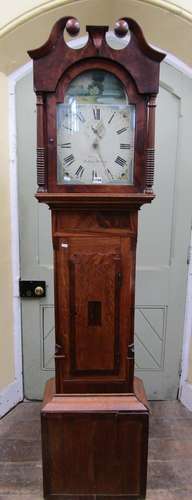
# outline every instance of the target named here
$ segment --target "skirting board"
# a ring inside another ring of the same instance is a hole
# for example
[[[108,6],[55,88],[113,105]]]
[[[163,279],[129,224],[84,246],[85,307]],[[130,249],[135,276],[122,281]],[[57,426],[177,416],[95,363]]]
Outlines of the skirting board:
[[[186,408],[187,407],[191,412],[192,410],[192,384],[188,383],[189,382],[184,382],[184,383],[180,392],[180,400]]]
[[[6,388],[1,391],[0,392],[0,418],[2,417],[9,411],[18,403],[23,400],[23,395],[22,386],[20,381],[14,381],[13,383],[9,384]]]

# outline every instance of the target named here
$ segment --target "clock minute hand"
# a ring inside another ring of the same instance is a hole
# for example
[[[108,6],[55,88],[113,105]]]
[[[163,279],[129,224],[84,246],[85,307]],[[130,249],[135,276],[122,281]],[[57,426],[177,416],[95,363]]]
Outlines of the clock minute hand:
[[[104,168],[104,170],[108,178],[109,178],[109,174],[110,174],[112,178],[112,176],[111,171],[110,173],[109,169],[106,168],[105,163],[103,159],[101,154],[98,140],[96,140],[93,144],[93,146],[96,150],[97,153]]]
[[[91,127],[94,133],[99,136],[98,131],[99,133],[99,128],[101,127],[100,123],[95,129],[91,124]]]
[[[98,135],[97,130],[98,129],[95,129],[92,125],[91,128],[94,133],[94,134]]]

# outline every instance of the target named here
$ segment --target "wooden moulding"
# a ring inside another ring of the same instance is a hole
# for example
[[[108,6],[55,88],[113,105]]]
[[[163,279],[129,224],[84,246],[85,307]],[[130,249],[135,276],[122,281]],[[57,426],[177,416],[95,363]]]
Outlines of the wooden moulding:
[[[96,206],[107,205],[113,207],[119,204],[122,208],[132,204],[139,207],[144,203],[150,202],[153,198],[152,188],[154,165],[154,117],[153,100],[159,91],[159,66],[165,55],[155,50],[148,45],[138,24],[131,18],[122,18],[116,25],[115,33],[122,37],[129,27],[130,40],[126,47],[121,50],[112,49],[107,42],[106,35],[109,26],[87,26],[88,40],[84,47],[77,49],[72,48],[67,45],[64,38],[65,29],[73,35],[79,34],[79,23],[74,17],[63,17],[56,22],[46,43],[39,48],[28,52],[34,63],[34,87],[37,97],[37,160],[38,182],[39,187],[37,195],[38,200],[52,206],[62,205],[67,206],[75,204],[76,208],[83,207],[86,202],[90,206]],[[128,96],[129,103],[135,105],[136,109],[134,160],[134,180],[133,185],[77,185],[58,184],[57,179],[57,156],[56,111],[57,104],[63,102],[66,91],[72,80],[85,71],[97,69],[113,73],[122,83]],[[107,202],[105,197],[105,193],[109,197]],[[121,199],[117,197],[121,194]]]
[[[57,394],[55,391],[55,378],[50,379],[47,383],[45,388],[43,404],[41,411],[41,415],[45,412],[52,413],[59,411],[64,412],[69,411],[79,411],[78,405],[80,405],[83,411],[89,412],[97,408],[97,411],[104,410],[105,405],[105,411],[110,411],[117,405],[119,411],[126,411],[128,407],[134,411],[149,411],[149,405],[144,388],[143,382],[139,377],[134,377],[134,393],[124,394],[117,393],[111,394],[71,394]]]
[[[54,390],[54,380],[48,382],[41,414],[42,426],[43,469],[44,485],[44,499],[91,500],[124,500],[145,498],[146,490],[147,457],[148,449],[148,420],[149,412],[142,383],[138,378],[135,382],[135,393],[129,394],[109,394],[55,395]]]
[[[39,192],[35,195],[39,202],[47,204],[50,208],[61,208],[61,207],[79,210],[95,209],[99,209],[103,210],[107,209],[112,210],[127,210],[133,208],[139,208],[146,203],[150,203],[156,196],[152,193],[133,193],[126,195],[119,194],[115,194],[101,193],[96,194],[86,193],[76,194],[78,193],[47,193]]]
[[[71,18],[68,16],[58,20],[55,24],[46,43],[37,49],[28,51],[29,56],[34,60],[34,83],[36,91],[54,92],[57,84],[62,75],[72,64],[88,58],[100,57],[117,62],[125,67],[135,81],[139,92],[143,94],[152,93],[157,94],[159,86],[159,65],[166,55],[152,48],[146,41],[139,25],[133,19],[125,17],[124,19],[127,23],[130,31],[131,39],[128,45],[122,50],[114,50],[107,44],[105,35],[108,30],[108,26],[87,26],[86,29],[89,35],[88,43],[80,49],[75,50],[66,44],[63,35],[67,23]],[[145,67],[145,71],[140,70]]]

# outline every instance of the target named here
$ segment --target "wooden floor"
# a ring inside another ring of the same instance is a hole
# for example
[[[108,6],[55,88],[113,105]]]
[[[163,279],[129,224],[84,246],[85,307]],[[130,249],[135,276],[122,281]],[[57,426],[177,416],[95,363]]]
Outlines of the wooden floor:
[[[192,414],[178,402],[151,402],[152,414],[150,421],[148,488],[147,500],[192,500]],[[0,500],[42,500],[42,478],[40,436],[40,422],[39,417],[40,403],[32,402],[26,402],[20,404],[11,412],[0,421]]]

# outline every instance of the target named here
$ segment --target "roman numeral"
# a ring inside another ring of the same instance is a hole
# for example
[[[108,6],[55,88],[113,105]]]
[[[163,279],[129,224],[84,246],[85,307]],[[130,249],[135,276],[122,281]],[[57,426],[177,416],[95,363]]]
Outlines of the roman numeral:
[[[113,176],[110,170],[109,169],[108,167],[107,170],[107,171],[109,175],[111,178],[112,180],[113,178]]]
[[[75,174],[77,176],[75,177],[80,177],[81,178],[85,169],[80,165],[77,170]]]
[[[109,125],[114,117],[115,113],[115,112],[111,115],[111,116],[109,120],[108,119],[108,123]]]
[[[116,163],[123,167],[126,165],[126,160],[122,158],[119,156],[118,155],[115,161],[115,163]]]
[[[63,163],[64,161],[64,164],[68,165],[68,166],[72,164],[73,163],[75,159],[73,155],[73,154],[70,155],[64,158]]]
[[[130,144],[126,144],[122,143],[120,145],[120,149],[129,149],[127,150],[131,149],[131,145]]]
[[[61,144],[60,147],[63,148],[67,148],[65,149],[71,148],[71,143],[69,142],[67,143]]]
[[[123,127],[125,128],[120,129],[116,132],[118,135],[121,134],[127,130],[127,127]]]
[[[102,178],[98,176],[97,177],[97,172],[98,171],[94,170],[92,172],[92,182],[95,184],[101,184],[102,182]]]
[[[95,121],[96,120],[100,120],[100,117],[101,113],[100,112],[100,108],[93,108],[93,113]]]
[[[86,119],[85,121],[85,118],[81,112],[77,112],[79,113],[76,113],[76,115],[82,123],[85,123]]]
[[[97,173],[96,170],[92,170],[92,179],[96,178],[97,177]]]

